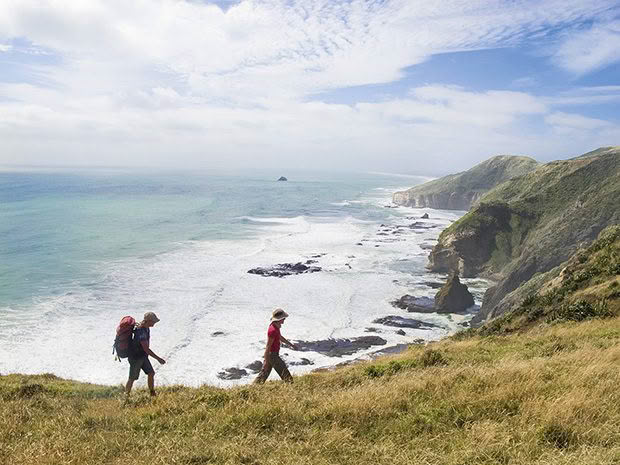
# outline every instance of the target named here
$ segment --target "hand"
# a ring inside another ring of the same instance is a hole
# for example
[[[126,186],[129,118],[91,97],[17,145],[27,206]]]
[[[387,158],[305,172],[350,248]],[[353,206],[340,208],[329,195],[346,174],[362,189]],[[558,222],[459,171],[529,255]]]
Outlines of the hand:
[[[291,343],[290,345],[293,350],[299,350],[299,346],[297,344]]]
[[[162,364],[162,365],[166,363],[166,361],[164,360],[165,359],[159,358],[157,359],[160,364]]]

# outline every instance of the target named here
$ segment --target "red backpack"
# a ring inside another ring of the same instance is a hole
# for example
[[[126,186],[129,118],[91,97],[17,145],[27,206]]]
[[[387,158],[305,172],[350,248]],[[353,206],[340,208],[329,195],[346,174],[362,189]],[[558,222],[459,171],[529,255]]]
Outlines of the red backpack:
[[[116,337],[113,346],[113,355],[116,351],[117,358],[127,358],[130,354],[133,333],[136,325],[136,322],[134,318],[130,316],[124,316],[121,320],[116,330]]]

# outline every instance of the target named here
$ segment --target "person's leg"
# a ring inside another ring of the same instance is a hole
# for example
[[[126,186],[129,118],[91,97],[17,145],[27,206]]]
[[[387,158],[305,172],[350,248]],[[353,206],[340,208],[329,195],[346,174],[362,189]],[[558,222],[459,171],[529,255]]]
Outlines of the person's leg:
[[[130,395],[134,381],[138,379],[140,370],[143,364],[143,358],[133,359],[129,358],[128,360],[130,365],[129,371],[129,375],[128,380],[126,384],[125,389],[126,396]]]
[[[283,380],[287,382],[293,382],[293,378],[284,362],[280,357],[279,354],[271,354],[270,360],[273,367],[281,378]]]
[[[133,384],[134,380],[130,378],[129,378],[126,384],[125,388],[125,392],[127,397],[129,396],[132,389]]]
[[[154,388],[154,380],[155,372],[152,366],[148,357],[145,357],[145,360],[142,366],[142,369],[147,376],[147,383],[151,397],[156,395]]]
[[[147,377],[149,391],[151,396],[155,396],[156,394],[155,390],[154,389],[154,373],[150,373]]]
[[[267,379],[272,369],[272,367],[270,363],[266,364],[263,363],[263,365],[259,373],[255,379],[253,383],[256,384],[263,384]]]

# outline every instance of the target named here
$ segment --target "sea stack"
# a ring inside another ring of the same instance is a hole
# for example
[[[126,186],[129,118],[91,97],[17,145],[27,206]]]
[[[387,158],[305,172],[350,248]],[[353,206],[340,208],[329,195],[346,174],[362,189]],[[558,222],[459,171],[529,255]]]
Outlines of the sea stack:
[[[286,177],[282,176],[277,180],[280,181],[288,181],[288,179]]]
[[[445,284],[435,296],[435,307],[437,312],[446,313],[459,313],[474,305],[474,299],[472,295],[468,290],[467,286],[461,283],[458,276],[458,273],[453,273]]]

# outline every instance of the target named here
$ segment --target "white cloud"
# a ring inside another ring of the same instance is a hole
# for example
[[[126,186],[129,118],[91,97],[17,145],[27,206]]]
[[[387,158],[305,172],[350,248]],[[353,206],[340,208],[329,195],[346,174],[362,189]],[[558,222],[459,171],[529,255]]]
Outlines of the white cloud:
[[[188,165],[267,166],[310,166],[407,170],[413,159],[429,167],[447,167],[458,152],[461,169],[493,152],[530,152],[542,142],[570,145],[554,135],[558,114],[536,132],[530,121],[548,113],[563,102],[526,93],[497,90],[478,92],[442,85],[419,86],[403,97],[383,102],[340,105],[306,101],[307,97],[329,89],[393,81],[401,77],[405,67],[420,63],[435,53],[512,45],[547,28],[568,25],[596,17],[609,7],[595,0],[442,1],[402,0],[245,0],[224,10],[214,5],[178,0],[102,0],[78,1],[4,0],[0,3],[0,40],[23,38],[31,42],[27,50],[54,55],[59,64],[37,68],[48,86],[0,83],[0,140],[4,141],[0,162],[89,163]],[[608,126],[591,126],[581,138],[586,150]],[[617,92],[610,89],[594,94],[561,95],[564,99],[608,98]]]
[[[0,53],[5,52],[7,52],[11,50],[12,48],[12,46],[8,44],[0,44]]]
[[[589,130],[603,128],[612,126],[611,122],[599,119],[586,117],[578,114],[572,114],[568,113],[556,112],[545,117],[545,121],[549,124],[557,128],[569,128]]]
[[[562,67],[577,74],[584,74],[607,66],[620,60],[620,21],[616,20],[603,24],[596,24],[584,31],[571,34],[561,45],[553,57],[556,63]]]

